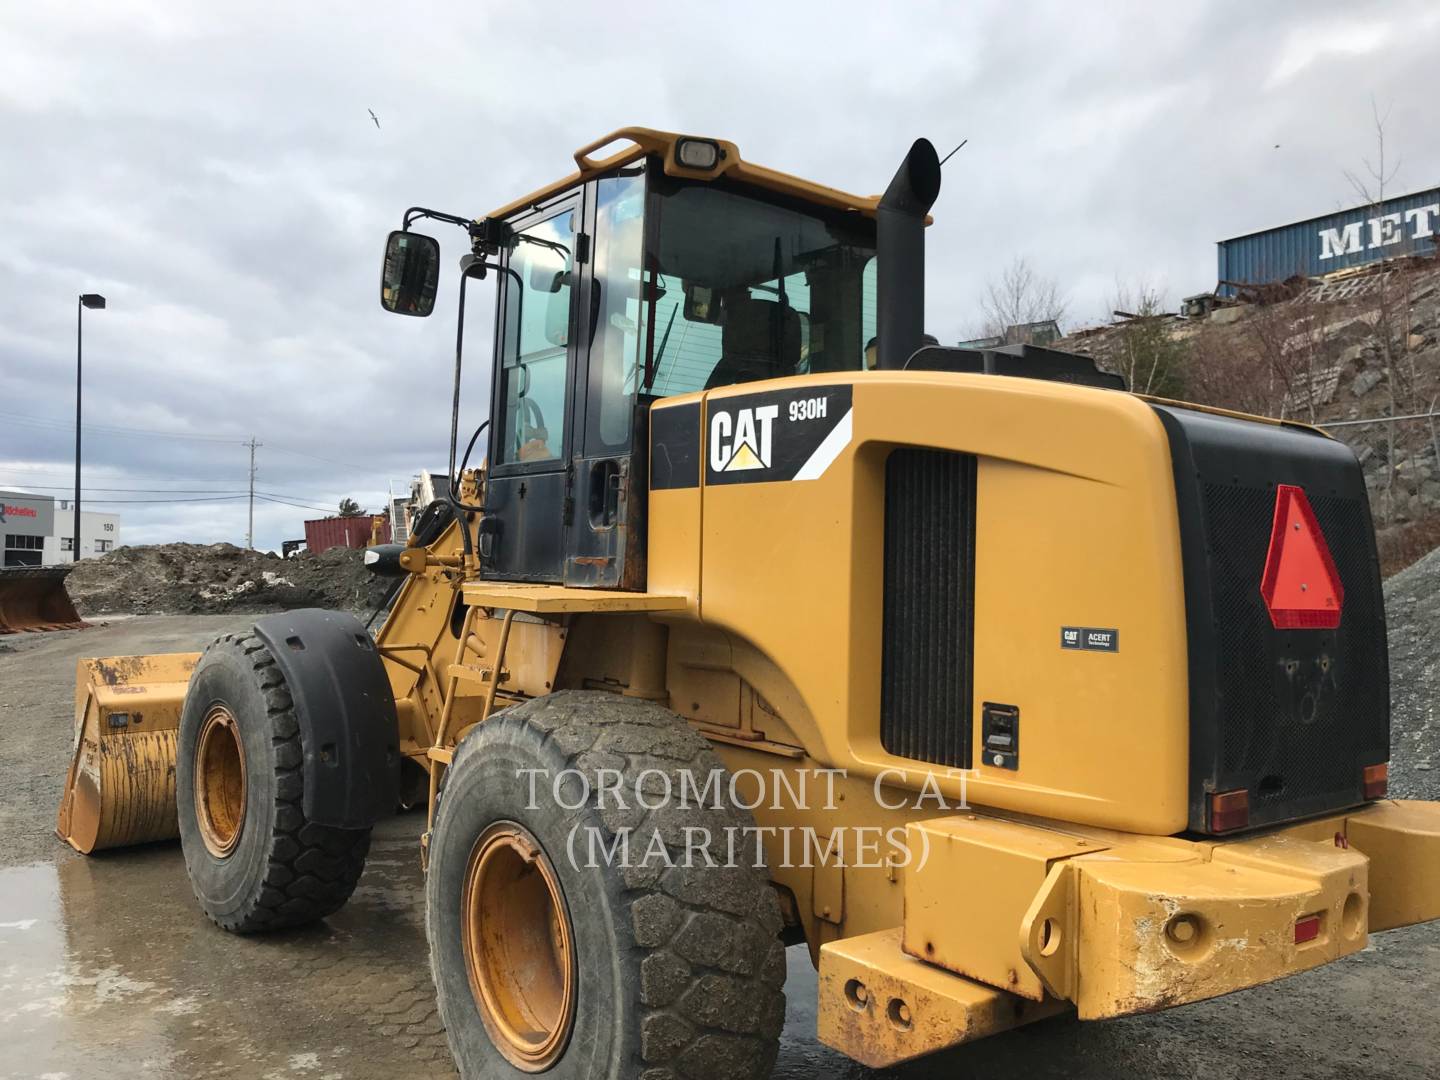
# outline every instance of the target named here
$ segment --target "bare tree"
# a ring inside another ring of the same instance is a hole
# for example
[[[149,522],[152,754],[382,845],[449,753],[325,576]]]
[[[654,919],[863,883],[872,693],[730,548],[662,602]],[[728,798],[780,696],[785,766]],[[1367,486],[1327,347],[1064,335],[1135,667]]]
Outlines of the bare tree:
[[[1187,350],[1170,332],[1171,319],[1162,291],[1142,281],[1132,286],[1118,282],[1109,304],[1115,315],[1126,317],[1118,332],[1118,347],[1110,360],[1134,392],[1164,397],[1180,397],[1183,392]]]
[[[1373,325],[1385,373],[1388,414],[1392,416],[1413,410],[1420,380],[1414,359],[1405,348],[1410,312],[1409,282],[1404,280],[1400,296],[1391,286],[1388,271],[1380,270],[1376,287],[1377,301]],[[1392,165],[1387,158],[1387,125],[1390,109],[1382,115],[1373,96],[1371,100],[1376,149],[1374,159],[1362,158],[1365,176],[1347,169],[1344,175],[1364,205],[1370,208],[1374,217],[1380,216],[1387,188],[1399,172],[1401,161],[1397,158]],[[1386,424],[1386,469],[1380,517],[1388,525],[1394,514],[1397,455],[1397,440],[1405,441],[1406,432],[1397,430],[1399,424]]]
[[[1284,392],[1267,365],[1257,363],[1251,345],[1226,328],[1206,324],[1200,330],[1190,344],[1191,361],[1187,367],[1186,398],[1196,403],[1231,409],[1256,415],[1277,415]]]
[[[1326,369],[1322,310],[1303,296],[1293,300],[1253,305],[1238,326],[1204,325],[1192,341],[1185,379],[1187,395],[1196,402],[1264,416],[1302,418],[1314,423],[1320,406],[1335,391],[1330,379],[1338,383],[1339,371]]]
[[[1386,188],[1399,172],[1401,161],[1397,159],[1392,166],[1387,166],[1386,151],[1386,126],[1390,111],[1388,107],[1384,116],[1380,114],[1373,95],[1371,100],[1377,150],[1375,162],[1362,157],[1362,163],[1368,176],[1368,180],[1349,170],[1344,171],[1345,176],[1364,205],[1375,207],[1384,202]]]
[[[1332,396],[1340,374],[1325,365],[1324,313],[1303,293],[1288,301],[1258,304],[1242,325],[1240,337],[1248,348],[1271,391],[1269,415],[1281,418],[1298,418],[1313,424],[1317,421],[1320,406]]]
[[[1038,275],[1023,256],[1018,256],[997,275],[988,282],[981,299],[984,334],[988,336],[1002,336],[1010,326],[1050,320],[1058,322],[1064,317],[1068,303],[1055,280]]]

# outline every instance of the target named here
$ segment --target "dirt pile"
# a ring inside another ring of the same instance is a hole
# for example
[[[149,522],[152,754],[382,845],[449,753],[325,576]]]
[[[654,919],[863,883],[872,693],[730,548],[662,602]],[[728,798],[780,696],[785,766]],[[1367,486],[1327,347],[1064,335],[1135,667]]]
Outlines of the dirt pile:
[[[1390,792],[1398,797],[1440,799],[1440,719],[1436,716],[1440,690],[1440,548],[1389,579],[1385,585],[1391,678],[1392,718]]]
[[[80,561],[67,579],[67,589],[82,615],[125,614],[194,614],[270,611],[312,606],[368,613],[383,600],[392,581],[371,575],[364,567],[360,550],[333,548],[318,554],[303,553],[291,559],[225,544],[174,544],[121,547],[97,559]]]

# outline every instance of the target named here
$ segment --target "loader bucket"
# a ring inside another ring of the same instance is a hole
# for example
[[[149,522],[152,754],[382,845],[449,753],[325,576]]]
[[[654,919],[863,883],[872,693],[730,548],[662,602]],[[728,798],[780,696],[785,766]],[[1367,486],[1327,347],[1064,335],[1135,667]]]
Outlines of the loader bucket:
[[[0,634],[28,631],[83,628],[88,625],[82,621],[65,589],[64,580],[73,567],[0,567]]]
[[[178,835],[175,770],[179,722],[188,683],[200,653],[80,659],[77,668],[75,741],[57,822],[57,834],[81,853],[173,838]]]

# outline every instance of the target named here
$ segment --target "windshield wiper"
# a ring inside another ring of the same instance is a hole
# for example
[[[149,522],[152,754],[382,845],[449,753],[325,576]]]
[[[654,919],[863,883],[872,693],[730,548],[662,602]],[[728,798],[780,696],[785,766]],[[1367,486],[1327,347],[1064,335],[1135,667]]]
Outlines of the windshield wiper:
[[[653,380],[661,364],[675,318],[680,306],[676,304],[672,309],[665,331],[662,337],[651,369],[647,374],[647,380],[645,386],[647,390],[652,389]]]

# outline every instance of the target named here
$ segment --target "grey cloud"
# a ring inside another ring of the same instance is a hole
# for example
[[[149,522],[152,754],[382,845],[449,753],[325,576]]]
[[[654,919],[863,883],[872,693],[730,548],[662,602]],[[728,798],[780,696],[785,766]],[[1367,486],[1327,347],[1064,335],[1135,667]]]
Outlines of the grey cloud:
[[[86,418],[101,425],[186,432],[211,438],[190,441],[87,434],[87,482],[97,487],[244,487],[246,437],[259,437],[261,486],[324,507],[349,494],[376,508],[389,481],[444,462],[454,321],[452,280],[433,320],[390,319],[373,302],[382,237],[412,203],[478,215],[571,169],[570,151],[607,130],[632,122],[730,137],[752,159],[860,193],[881,190],[911,137],[971,143],[949,164],[930,239],[929,329],[948,340],[968,332],[986,276],[1017,254],[1063,283],[1077,318],[1099,317],[1117,278],[1163,284],[1174,297],[1213,285],[1215,240],[1352,202],[1342,171],[1371,151],[1370,96],[1392,106],[1390,136],[1405,162],[1396,186],[1419,189],[1440,182],[1440,147],[1429,137],[1440,86],[1434,56],[1440,23],[1430,3],[1358,4],[1327,1],[1307,4],[875,4],[592,5],[156,5],[133,3],[10,6],[0,17],[0,309],[0,485],[69,483],[75,294],[103,291],[111,309],[87,314]],[[245,504],[121,504],[126,540],[241,538]],[[472,332],[465,424],[483,417],[489,336]],[[274,547],[313,512],[267,504],[257,508],[257,540]],[[460,255],[459,237],[437,229],[449,261]],[[483,328],[489,304],[478,301],[470,325]]]

